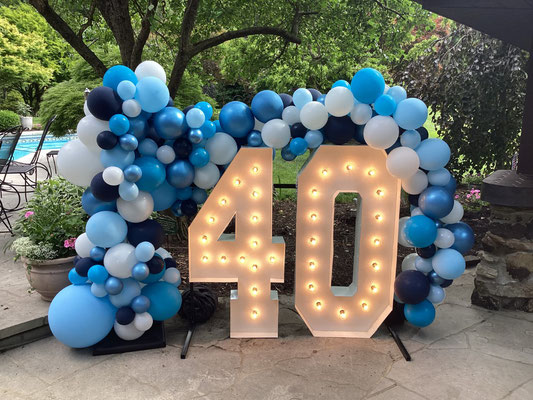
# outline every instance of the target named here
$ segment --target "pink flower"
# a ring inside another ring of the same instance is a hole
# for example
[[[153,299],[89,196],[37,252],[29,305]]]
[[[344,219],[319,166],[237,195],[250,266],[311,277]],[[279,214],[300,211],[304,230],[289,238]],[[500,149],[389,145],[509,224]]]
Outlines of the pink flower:
[[[467,194],[466,197],[467,199],[471,198],[472,195],[471,194]]]
[[[458,199],[459,197],[459,195],[455,195],[455,199]]]
[[[32,211],[27,211],[24,216],[26,218],[28,218],[32,216],[33,214],[34,216],[34,212]]]
[[[476,193],[476,199],[480,199],[480,194]]]
[[[74,249],[75,247],[76,237],[64,240],[64,247],[66,248],[70,248]]]

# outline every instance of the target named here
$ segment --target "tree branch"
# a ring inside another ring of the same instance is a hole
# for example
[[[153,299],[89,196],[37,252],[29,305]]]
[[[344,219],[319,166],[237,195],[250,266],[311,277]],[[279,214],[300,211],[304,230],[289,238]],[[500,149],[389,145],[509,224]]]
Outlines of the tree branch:
[[[29,0],[29,2],[62,37],[82,56],[95,71],[98,75],[103,76],[107,69],[104,64],[96,55],[70,27],[50,6],[47,0]]]
[[[378,6],[387,11],[391,12],[395,14],[402,19],[405,19],[404,15],[397,11],[389,7],[385,4],[378,0],[373,0]]]
[[[130,64],[131,68],[136,67],[141,62],[142,58],[142,53],[145,45],[150,33],[151,27],[151,19],[155,13],[158,4],[158,0],[150,0],[148,8],[145,14],[142,19],[141,24],[141,28],[137,36],[132,52],[130,59]]]
[[[90,6],[88,15],[87,20],[84,24],[82,24],[79,31],[78,30],[78,35],[81,39],[83,36],[83,34],[86,29],[92,25],[94,14],[96,7],[96,0],[92,0]]]

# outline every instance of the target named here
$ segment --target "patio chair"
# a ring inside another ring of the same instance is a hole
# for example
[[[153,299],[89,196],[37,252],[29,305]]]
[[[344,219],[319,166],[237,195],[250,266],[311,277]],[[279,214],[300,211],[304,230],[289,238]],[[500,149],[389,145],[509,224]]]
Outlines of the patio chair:
[[[18,209],[21,202],[20,194],[12,184],[6,182],[7,172],[2,172],[0,183],[0,220],[7,229],[7,231],[0,231],[2,233],[9,233],[13,234],[12,227],[9,218],[8,212]],[[17,129],[14,134],[12,129],[0,133],[0,171],[7,171],[7,168],[12,161],[15,149],[22,133],[22,126],[15,128]],[[4,208],[3,193],[15,194],[17,197],[16,205],[12,208],[8,209]]]
[[[40,154],[46,137],[52,124],[57,116],[55,115],[48,120],[46,124],[39,142],[34,154],[30,162],[26,163],[12,160],[8,166],[4,167],[5,171],[2,168],[2,172],[8,174],[18,174],[23,178],[24,184],[12,184],[16,187],[23,187],[23,192],[26,202],[28,199],[27,194],[32,192],[35,188],[38,180],[38,172],[40,168],[45,175],[44,179],[50,178],[51,174],[47,166],[39,161]]]

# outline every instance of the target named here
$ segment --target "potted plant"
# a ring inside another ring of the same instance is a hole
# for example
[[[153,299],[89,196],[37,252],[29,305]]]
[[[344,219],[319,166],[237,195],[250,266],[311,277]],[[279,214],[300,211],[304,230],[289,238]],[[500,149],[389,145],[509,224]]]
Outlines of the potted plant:
[[[83,189],[70,183],[62,178],[52,178],[38,183],[33,196],[22,211],[14,226],[14,232],[18,236],[11,245],[11,249],[15,252],[16,258],[20,258],[26,267],[26,276],[31,286],[39,293],[44,300],[49,301],[63,288],[69,285],[68,274],[73,267],[74,258],[76,254],[74,247],[76,238],[83,233],[88,216],[81,207],[81,197],[83,193]]]
[[[33,126],[33,117],[31,116],[32,112],[32,110],[31,106],[22,102],[21,101],[18,105],[17,109],[20,116],[21,124],[24,130],[32,130]]]

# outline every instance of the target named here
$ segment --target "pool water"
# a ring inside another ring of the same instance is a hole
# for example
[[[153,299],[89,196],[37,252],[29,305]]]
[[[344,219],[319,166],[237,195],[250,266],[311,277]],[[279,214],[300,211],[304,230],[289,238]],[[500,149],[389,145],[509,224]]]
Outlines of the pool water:
[[[14,156],[14,160],[18,160],[26,155],[33,154],[36,150],[42,135],[24,135],[20,137],[20,138],[15,149]],[[41,154],[45,154],[49,150],[58,150],[66,143],[70,140],[76,139],[78,135],[71,134],[60,138],[53,137],[52,135],[47,135],[43,145]]]

